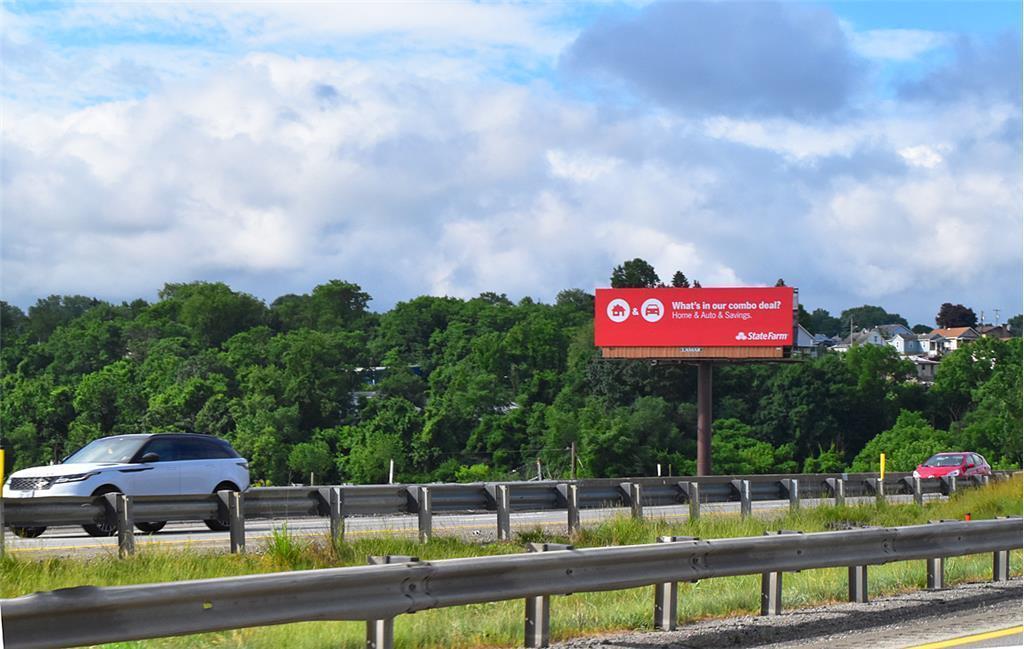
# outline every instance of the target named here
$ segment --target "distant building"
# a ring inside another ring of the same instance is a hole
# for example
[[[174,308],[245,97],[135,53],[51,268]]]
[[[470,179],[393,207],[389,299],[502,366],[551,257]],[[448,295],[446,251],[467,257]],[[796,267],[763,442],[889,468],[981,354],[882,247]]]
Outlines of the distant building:
[[[941,353],[945,353],[957,350],[966,344],[979,338],[980,334],[972,327],[958,327],[954,328],[938,328],[933,330],[931,334],[940,336],[943,340],[941,343]]]
[[[936,360],[922,356],[912,356],[907,359],[914,363],[917,373],[917,379],[923,383],[934,383],[936,370],[940,363]]]
[[[1003,325],[983,325],[976,327],[976,331],[983,337],[990,337],[1005,340],[1014,337],[1012,333]]]

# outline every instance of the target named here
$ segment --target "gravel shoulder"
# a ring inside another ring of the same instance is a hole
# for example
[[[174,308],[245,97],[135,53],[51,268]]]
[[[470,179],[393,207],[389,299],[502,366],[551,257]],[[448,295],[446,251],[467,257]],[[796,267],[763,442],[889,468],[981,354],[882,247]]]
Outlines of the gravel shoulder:
[[[1022,624],[1024,595],[1020,578],[1009,582],[968,584],[940,591],[920,591],[909,594],[875,599],[867,604],[838,604],[787,611],[777,617],[741,617],[690,623],[673,632],[636,632],[577,639],[551,646],[561,649],[714,649],[730,647],[752,647],[776,649],[823,647],[830,649],[848,649],[867,647],[874,649],[894,649]]]

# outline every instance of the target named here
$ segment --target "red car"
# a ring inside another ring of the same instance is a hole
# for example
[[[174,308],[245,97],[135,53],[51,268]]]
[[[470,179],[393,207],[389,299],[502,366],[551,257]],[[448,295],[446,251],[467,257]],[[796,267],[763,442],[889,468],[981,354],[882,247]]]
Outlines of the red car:
[[[925,478],[940,478],[945,476],[956,477],[984,476],[991,475],[991,467],[980,454],[969,452],[949,452],[934,455],[916,468],[913,473],[914,477]]]

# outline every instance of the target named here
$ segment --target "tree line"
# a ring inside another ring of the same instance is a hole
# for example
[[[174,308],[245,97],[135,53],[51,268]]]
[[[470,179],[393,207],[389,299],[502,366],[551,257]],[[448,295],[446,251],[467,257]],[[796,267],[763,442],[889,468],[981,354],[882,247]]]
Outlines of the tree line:
[[[116,434],[171,431],[201,432],[226,438],[249,460],[253,478],[270,485],[297,482],[382,482],[393,459],[398,481],[476,480],[535,476],[538,459],[545,477],[570,475],[570,446],[577,447],[577,475],[606,477],[652,474],[658,464],[678,475],[695,472],[696,369],[687,365],[603,360],[593,345],[593,295],[578,289],[562,290],[552,304],[488,293],[469,299],[421,296],[377,314],[369,309],[370,296],[355,284],[334,279],[302,295],[284,295],[269,304],[221,283],[166,284],[153,304],[139,299],[117,305],[85,296],[49,296],[24,311],[0,302],[0,430],[10,469],[56,461],[95,438]],[[888,453],[892,470],[910,469],[934,451],[970,449],[1005,467],[1021,465],[1021,340],[982,339],[943,358],[931,388],[913,381],[914,367],[889,348],[866,346],[793,364],[724,365],[715,367],[713,457],[717,473],[859,470],[873,469],[879,450]],[[635,278],[636,260],[614,269],[613,285],[660,285],[656,275]],[[672,284],[690,281],[678,272]]]

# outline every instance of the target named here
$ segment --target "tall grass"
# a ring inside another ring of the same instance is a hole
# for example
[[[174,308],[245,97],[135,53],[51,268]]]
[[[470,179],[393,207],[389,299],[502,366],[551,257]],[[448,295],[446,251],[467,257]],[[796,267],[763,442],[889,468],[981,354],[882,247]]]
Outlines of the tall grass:
[[[947,501],[932,502],[920,507],[910,504],[812,508],[770,519],[704,515],[700,520],[674,523],[659,520],[637,521],[622,516],[585,530],[573,538],[536,529],[522,531],[515,542],[476,544],[449,537],[437,537],[423,545],[402,537],[363,538],[334,546],[326,534],[319,538],[297,538],[284,526],[247,555],[230,555],[146,549],[123,561],[112,555],[86,560],[59,558],[32,560],[8,557],[0,561],[0,597],[85,584],[100,586],[144,583],[365,564],[369,555],[413,555],[425,560],[522,552],[522,543],[529,541],[570,542],[579,547],[648,543],[662,535],[695,536],[704,539],[760,535],[768,529],[790,529],[813,532],[860,524],[892,526],[922,523],[934,519],[961,519],[969,512],[973,519],[1022,514],[1021,478],[985,488],[960,492]],[[398,617],[395,629],[397,646],[419,648],[516,646],[521,642],[523,619],[521,600],[433,610]],[[121,647],[207,647],[273,649],[280,647],[311,649],[366,646],[362,623],[335,622],[285,625],[115,645]],[[652,595],[650,587],[552,598],[552,636],[556,639],[587,633],[650,626]],[[680,621],[756,612],[759,606],[759,577],[741,576],[680,585]],[[783,600],[787,608],[846,600],[847,570],[840,568],[805,571],[784,576]],[[873,565],[869,570],[870,597],[922,588],[925,581],[924,561]],[[946,559],[946,577],[949,584],[990,579],[992,567],[988,554]],[[1011,572],[1021,574],[1021,552],[1011,553]]]

